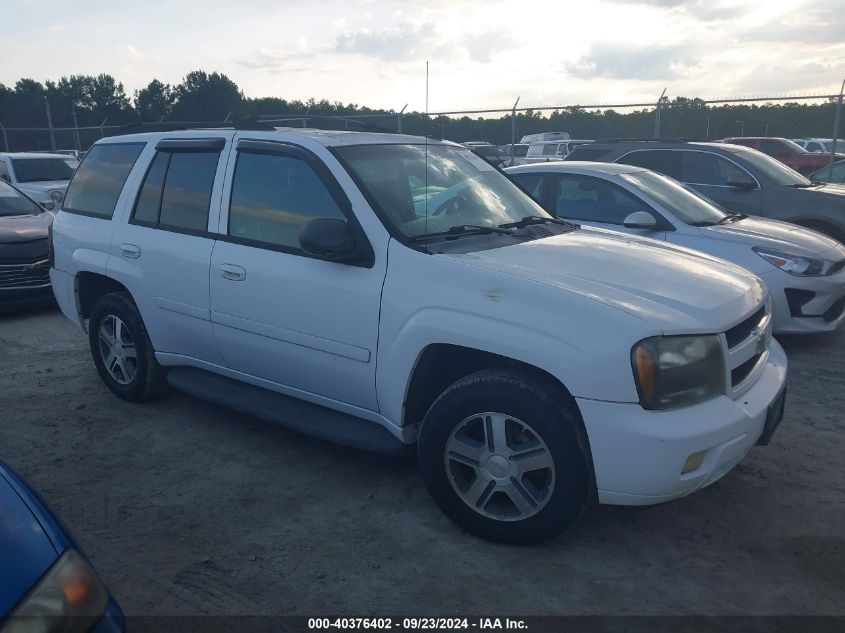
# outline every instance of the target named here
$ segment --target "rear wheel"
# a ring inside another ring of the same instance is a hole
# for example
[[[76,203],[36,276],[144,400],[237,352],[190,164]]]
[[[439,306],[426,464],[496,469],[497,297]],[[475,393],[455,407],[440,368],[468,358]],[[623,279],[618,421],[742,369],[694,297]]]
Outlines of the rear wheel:
[[[423,422],[418,448],[423,478],[433,498],[443,512],[464,529],[486,539],[515,544],[531,544],[555,537],[577,522],[593,499],[595,488],[586,437],[580,417],[570,397],[554,386],[517,372],[502,370],[477,372],[456,382],[435,401]]]
[[[89,320],[89,344],[95,365],[101,378],[113,393],[129,401],[141,401],[151,399],[167,390],[166,371],[155,359],[153,348],[138,310],[128,293],[119,292],[105,295],[98,300],[92,308]]]

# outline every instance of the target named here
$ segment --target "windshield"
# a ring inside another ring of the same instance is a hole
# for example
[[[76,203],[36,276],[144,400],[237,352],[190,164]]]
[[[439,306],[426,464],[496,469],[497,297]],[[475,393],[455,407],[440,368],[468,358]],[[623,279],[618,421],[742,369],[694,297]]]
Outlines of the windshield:
[[[808,151],[803,147],[790,139],[782,139],[782,143],[786,145],[791,153],[808,153]]]
[[[403,144],[385,144],[338,147],[335,151],[379,212],[382,219],[407,238],[443,233],[455,227],[470,225],[495,227],[501,224],[517,222],[528,216],[552,217],[500,172],[467,149],[445,145]]]
[[[777,185],[790,186],[810,186],[812,182],[799,173],[781,162],[761,152],[755,151],[738,151],[730,153],[732,157],[748,166],[752,171],[761,172],[767,178],[771,180]]]
[[[24,183],[42,181],[70,181],[78,161],[71,158],[19,158],[11,160],[18,183]]]
[[[0,216],[28,215],[41,213],[44,209],[25,196],[21,194],[6,182],[0,180]]]
[[[725,218],[727,214],[716,207],[701,196],[694,193],[673,179],[651,171],[639,171],[635,172],[620,174],[621,178],[658,203],[680,220],[690,225],[701,226],[716,224]]]

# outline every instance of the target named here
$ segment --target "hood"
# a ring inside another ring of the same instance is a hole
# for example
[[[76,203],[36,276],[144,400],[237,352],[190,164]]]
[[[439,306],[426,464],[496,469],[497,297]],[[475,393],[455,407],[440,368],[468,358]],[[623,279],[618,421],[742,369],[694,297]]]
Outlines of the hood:
[[[57,558],[57,553],[44,528],[30,507],[18,493],[9,480],[5,478],[3,470],[0,466],[0,570],[4,570],[0,577],[0,620],[4,617],[52,564]]]
[[[611,306],[642,319],[665,333],[703,332],[719,332],[733,325],[759,305],[767,293],[763,282],[747,271],[725,261],[691,250],[607,230],[582,228],[562,235],[500,248],[447,257],[477,266],[559,288]]]
[[[15,216],[0,215],[0,253],[3,244],[25,242],[30,242],[38,240],[46,240],[48,233],[48,228],[54,216],[46,211],[38,214]]]
[[[756,217],[748,217],[741,220],[721,225],[699,227],[702,233],[708,237],[748,244],[750,246],[766,246],[798,254],[819,255],[839,246],[837,241],[820,233],[789,223]]]
[[[16,187],[25,193],[30,195],[37,194],[47,194],[49,198],[49,192],[55,190],[59,190],[64,193],[69,184],[69,181],[60,180],[62,181],[37,181],[17,184]]]

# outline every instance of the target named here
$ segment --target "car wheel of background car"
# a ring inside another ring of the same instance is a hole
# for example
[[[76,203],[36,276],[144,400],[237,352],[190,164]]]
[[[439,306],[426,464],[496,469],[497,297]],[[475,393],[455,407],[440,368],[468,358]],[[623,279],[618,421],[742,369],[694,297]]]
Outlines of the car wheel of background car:
[[[577,522],[595,497],[595,485],[587,438],[579,413],[570,397],[554,386],[519,372],[506,370],[485,370],[460,379],[441,394],[428,411],[421,429],[418,448],[420,467],[427,488],[441,510],[459,526],[482,538],[512,544],[532,544],[555,537]]]
[[[98,300],[92,309],[89,322],[89,342],[92,355],[99,374],[110,390],[120,397],[130,401],[142,401],[152,399],[167,390],[166,371],[155,359],[154,351],[137,308],[128,293],[120,292],[105,295]]]

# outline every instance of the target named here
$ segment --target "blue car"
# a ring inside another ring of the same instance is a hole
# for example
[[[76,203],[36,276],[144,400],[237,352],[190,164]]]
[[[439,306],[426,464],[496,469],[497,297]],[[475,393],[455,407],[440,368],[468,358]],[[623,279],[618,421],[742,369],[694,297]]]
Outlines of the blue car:
[[[123,614],[68,531],[35,492],[5,464],[0,461],[0,633],[44,632],[83,633],[113,633],[125,631]]]

